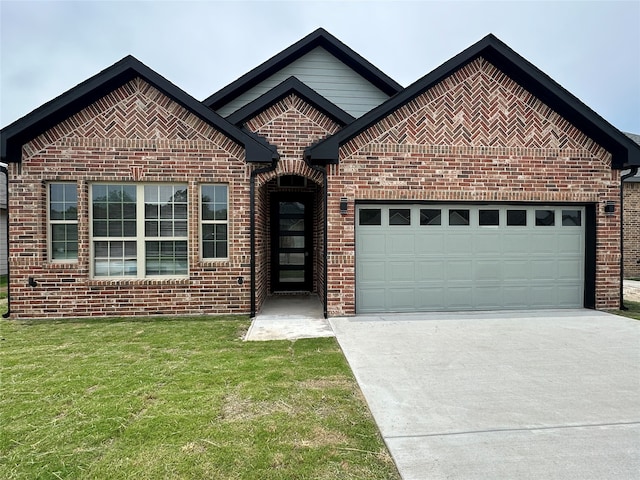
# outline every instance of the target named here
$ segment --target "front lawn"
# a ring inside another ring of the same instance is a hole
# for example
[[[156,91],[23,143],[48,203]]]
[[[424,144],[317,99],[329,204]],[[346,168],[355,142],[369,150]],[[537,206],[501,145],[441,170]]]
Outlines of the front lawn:
[[[0,320],[1,429],[0,442],[0,478],[137,479],[181,478],[190,479],[398,479],[398,475],[335,339],[259,342],[244,342],[239,339],[250,322],[245,318],[196,318],[172,319],[104,319],[32,322]]]
[[[631,301],[629,300],[625,300],[624,303],[628,310],[618,310],[611,312],[624,316],[640,320],[640,302]]]

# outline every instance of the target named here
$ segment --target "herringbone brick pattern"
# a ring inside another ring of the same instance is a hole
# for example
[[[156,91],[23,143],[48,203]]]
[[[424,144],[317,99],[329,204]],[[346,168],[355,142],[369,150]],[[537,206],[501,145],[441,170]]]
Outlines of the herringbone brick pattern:
[[[590,152],[594,155],[602,154],[600,147],[542,102],[486,60],[479,58],[414,99],[349,142],[342,149],[340,158],[347,158],[370,144],[409,145],[434,145],[482,147],[501,147],[525,149],[558,149]]]
[[[25,150],[25,157],[31,157],[48,146],[58,143],[67,144],[73,139],[75,143],[80,139],[87,144],[92,138],[103,142],[107,139],[124,139],[138,142],[143,148],[148,146],[149,141],[171,142],[175,141],[184,143],[205,141],[216,145],[222,149],[228,151],[236,158],[242,155],[242,148],[213,128],[209,124],[178,104],[144,81],[138,78],[131,81],[56,126],[29,143]],[[122,146],[130,146],[130,142]]]
[[[312,106],[294,94],[291,94],[257,115],[245,124],[248,129],[265,137],[270,144],[277,146],[281,158],[275,171],[260,175],[257,183],[261,185],[278,176],[292,174],[306,177],[318,183],[322,183],[322,178],[319,172],[312,170],[304,161],[304,149],[321,139],[338,131],[340,127],[332,120]]]

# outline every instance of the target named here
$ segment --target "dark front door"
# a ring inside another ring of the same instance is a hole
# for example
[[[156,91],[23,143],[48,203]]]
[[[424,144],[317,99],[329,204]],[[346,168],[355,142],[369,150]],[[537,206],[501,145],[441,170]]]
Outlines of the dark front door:
[[[272,259],[271,263],[272,271],[272,291],[310,291],[312,287],[312,199],[310,195],[300,194],[274,194],[272,201]]]

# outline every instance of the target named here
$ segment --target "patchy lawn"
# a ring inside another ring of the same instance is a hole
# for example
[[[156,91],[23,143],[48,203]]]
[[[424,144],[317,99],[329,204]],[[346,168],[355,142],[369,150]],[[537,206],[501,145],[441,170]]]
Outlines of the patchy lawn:
[[[640,320],[640,302],[635,301],[625,300],[624,304],[629,310],[617,310],[610,312],[620,315]]]
[[[234,479],[395,479],[399,477],[335,339],[329,338],[307,340],[245,343],[239,339],[250,322],[245,318],[193,318],[175,319],[102,319],[34,322],[0,320],[1,427],[0,444],[0,479],[58,478],[126,479],[191,478]]]

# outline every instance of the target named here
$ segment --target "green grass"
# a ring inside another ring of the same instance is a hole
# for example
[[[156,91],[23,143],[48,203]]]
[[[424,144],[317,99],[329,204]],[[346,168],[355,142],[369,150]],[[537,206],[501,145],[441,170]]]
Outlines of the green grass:
[[[8,276],[6,275],[0,275],[0,299],[4,299],[7,298],[8,284]]]
[[[625,300],[624,303],[628,310],[618,310],[612,311],[612,313],[640,320],[640,302],[636,302],[628,300]]]
[[[173,319],[104,319],[32,322],[0,320],[0,410],[0,478],[9,479],[160,479],[395,479],[399,477],[335,339],[313,339],[296,341],[244,342],[239,339],[249,323],[245,317],[197,318]]]

